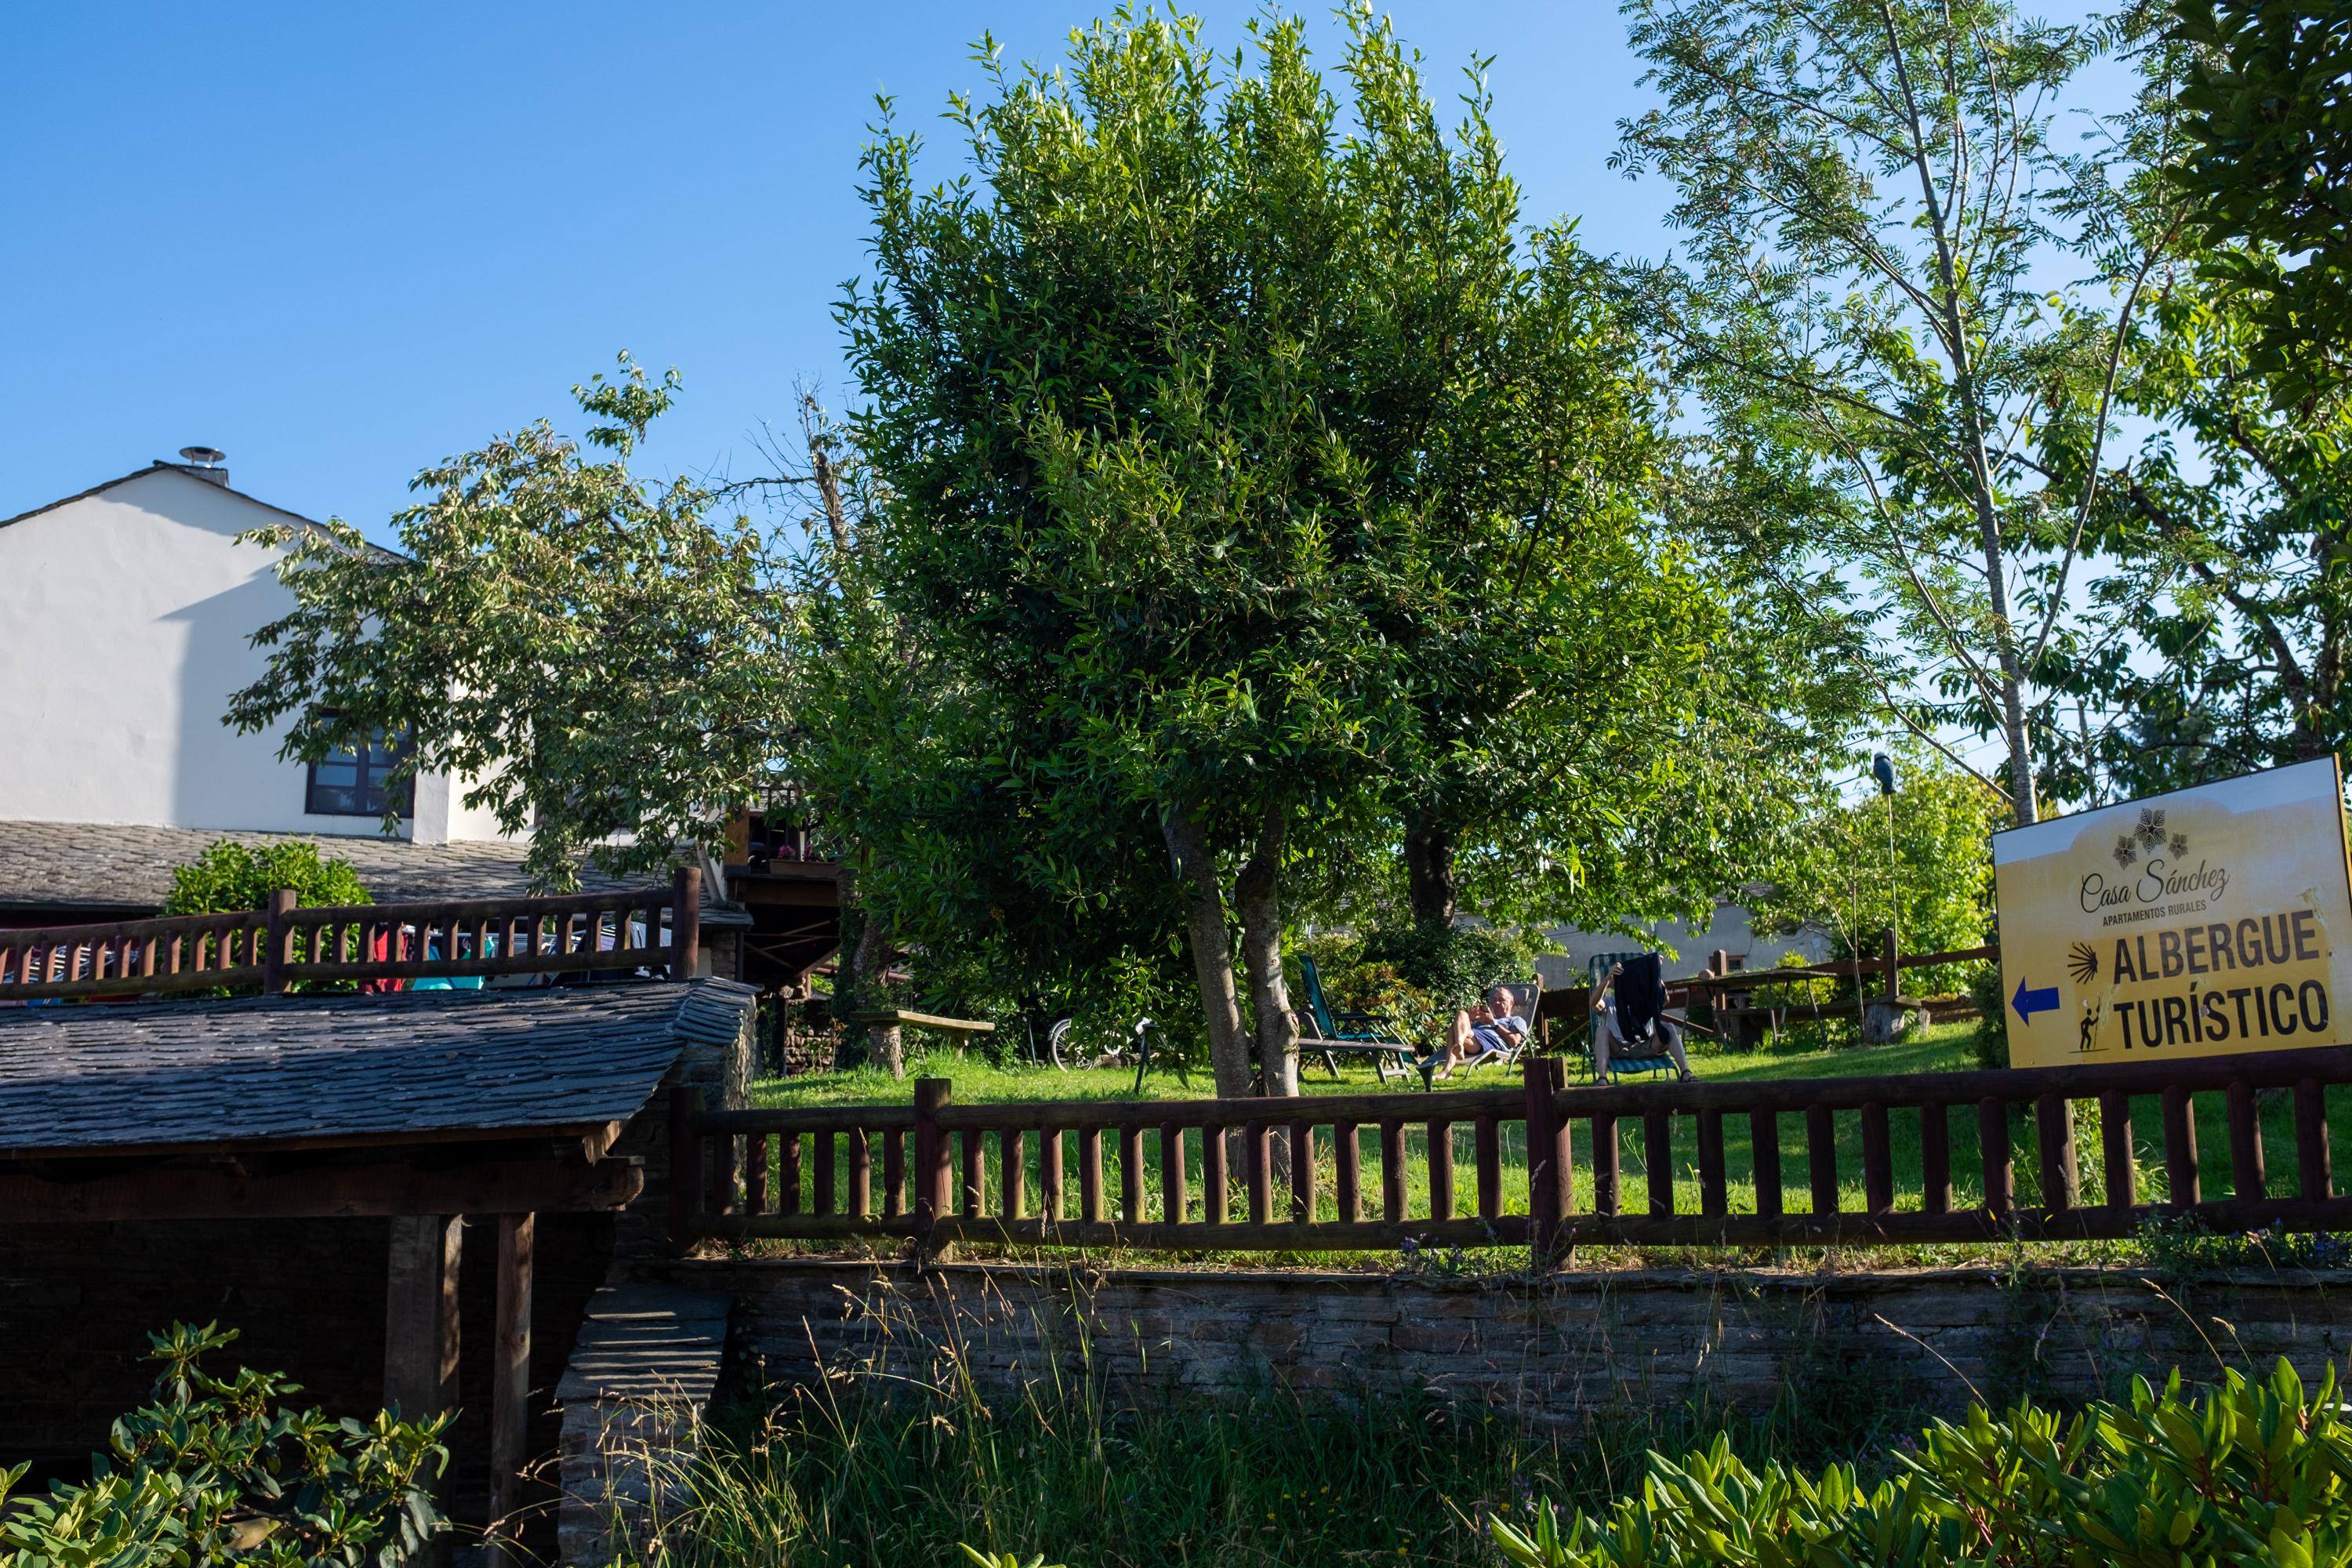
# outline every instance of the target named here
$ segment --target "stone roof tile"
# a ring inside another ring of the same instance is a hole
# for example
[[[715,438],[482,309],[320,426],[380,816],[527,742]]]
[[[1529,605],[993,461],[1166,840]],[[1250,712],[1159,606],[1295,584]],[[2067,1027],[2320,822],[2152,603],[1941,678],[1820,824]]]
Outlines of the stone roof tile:
[[[321,996],[306,995],[0,1009],[0,1158],[123,1150],[529,1133],[625,1121],[643,1109],[685,1044],[732,1039],[756,1002],[756,991],[726,980],[690,983]]]
[[[297,838],[318,843],[323,854],[350,862],[376,903],[529,896],[535,890],[522,867],[524,846],[511,841],[461,841],[429,846],[378,837],[189,829],[152,826],[0,820],[0,908],[88,908],[94,915],[152,912],[170,896],[173,868],[195,859],[212,842],[224,839],[258,848]],[[622,879],[583,865],[579,891],[615,892],[646,885],[648,879]],[[705,888],[703,921],[706,925],[746,924],[749,919]]]

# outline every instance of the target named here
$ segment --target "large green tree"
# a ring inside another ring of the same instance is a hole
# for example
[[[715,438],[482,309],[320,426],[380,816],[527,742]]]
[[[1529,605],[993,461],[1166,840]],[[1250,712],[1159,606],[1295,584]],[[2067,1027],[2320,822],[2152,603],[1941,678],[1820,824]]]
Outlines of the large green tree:
[[[924,625],[972,739],[951,773],[1074,899],[1091,868],[1149,898],[1152,859],[1181,919],[1222,1092],[1295,1085],[1297,1025],[1282,974],[1282,934],[1297,897],[1402,846],[1413,906],[1432,921],[1452,915],[1464,851],[1530,870],[1575,844],[1575,825],[1627,824],[1695,761],[1671,748],[1679,683],[1706,663],[1722,612],[1644,510],[1661,446],[1635,344],[1565,228],[1528,235],[1477,92],[1449,134],[1390,29],[1353,11],[1333,93],[1292,21],[1261,23],[1239,56],[1217,55],[1188,20],[1124,16],[1074,36],[1066,69],[989,68],[990,95],[953,106],[970,168],[944,186],[918,179],[919,142],[886,123],[866,159],[876,268],[843,306],[866,408],[852,421],[877,482],[875,573],[887,603]]]
[[[2286,232],[2242,201],[2182,203],[2210,173],[2214,130],[2192,108],[2210,100],[2221,54],[2213,43],[2142,16],[2121,37],[2141,79],[2137,101],[2103,122],[2095,151],[2080,161],[2086,185],[2118,196],[2111,210],[2128,244],[2079,247],[2082,258],[2122,289],[2113,260],[2169,230],[2180,237],[2145,274],[2147,301],[2125,337],[2115,400],[2147,434],[2097,478],[2082,550],[2096,567],[2081,598],[2095,636],[2053,651],[2050,676],[2063,693],[2059,719],[2038,741],[2061,792],[2092,802],[2330,753],[2346,737],[2342,709],[2352,605],[2345,385],[2318,355],[2280,355],[2280,302],[2260,281],[2279,275],[2277,245],[2234,231]],[[2048,459],[2075,479],[2087,454],[2053,446]],[[2281,183],[2273,199],[2290,208],[2308,194]]]
[[[1634,40],[1664,103],[1624,123],[1620,164],[1674,181],[1684,257],[1633,274],[1649,315],[1704,409],[1725,505],[1706,515],[1714,531],[1785,590],[1792,615],[1844,602],[1875,618],[1878,635],[1864,663],[1889,714],[1934,744],[1958,725],[2000,737],[2006,765],[1983,780],[2006,796],[2017,821],[2039,815],[2034,735],[2056,697],[2050,662],[2081,635],[2068,615],[2123,343],[2170,233],[2112,222],[2111,203],[2050,140],[2062,93],[2101,38],[2089,31],[2023,22],[2003,0],[1926,5],[1916,0],[1626,0]],[[2102,247],[2099,283],[2076,289],[2051,266],[2063,247],[2088,238]]]
[[[586,450],[543,420],[421,472],[416,503],[394,518],[400,552],[375,549],[352,527],[263,529],[253,537],[282,551],[278,571],[297,605],[254,638],[270,652],[264,676],[232,699],[228,721],[250,732],[288,721],[287,754],[312,762],[382,731],[406,738],[396,783],[429,768],[468,780],[466,805],[492,811],[502,833],[532,835],[527,866],[547,886],[571,886],[585,854],[621,872],[667,866],[686,847],[718,847],[730,809],[766,798],[782,743],[791,617],[771,539],[711,488],[686,479],[657,485],[632,473],[628,460],[676,393],[676,375],[655,381],[623,356],[621,374],[573,389],[591,424]]]
[[[2333,752],[2347,743],[2346,675],[2352,645],[2352,480],[2343,461],[2352,427],[2342,393],[2304,382],[2292,400],[2262,367],[2263,321],[2237,289],[2184,268],[2160,299],[2127,363],[2122,401],[2155,426],[2136,453],[2105,474],[2090,543],[2104,559],[2091,595],[2114,631],[2064,670],[2076,713],[2051,737],[2053,772],[2084,799],[2147,793]]]

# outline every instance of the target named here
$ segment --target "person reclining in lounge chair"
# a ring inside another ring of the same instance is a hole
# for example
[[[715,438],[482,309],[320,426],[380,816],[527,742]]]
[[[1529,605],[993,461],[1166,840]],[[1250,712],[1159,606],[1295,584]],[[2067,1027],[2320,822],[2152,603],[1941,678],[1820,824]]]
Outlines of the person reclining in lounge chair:
[[[1593,1056],[1595,1083],[1607,1085],[1612,1057],[1653,1057],[1661,1046],[1686,1083],[1693,1079],[1677,1026],[1663,1014],[1664,990],[1659,959],[1652,953],[1635,961],[1633,971],[1623,963],[1615,963],[1593,988],[1590,1005],[1597,1019]]]
[[[1442,1063],[1434,1077],[1450,1078],[1454,1068],[1489,1055],[1511,1056],[1525,1043],[1529,1028],[1527,1021],[1512,1013],[1512,996],[1507,987],[1496,986],[1487,998],[1473,1003],[1469,1008],[1457,1011],[1449,1027]]]

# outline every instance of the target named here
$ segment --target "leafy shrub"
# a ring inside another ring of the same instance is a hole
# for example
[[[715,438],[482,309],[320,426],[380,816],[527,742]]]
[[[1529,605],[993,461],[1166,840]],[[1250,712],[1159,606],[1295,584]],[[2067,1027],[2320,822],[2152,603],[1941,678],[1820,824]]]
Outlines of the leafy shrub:
[[[1632,1565],[1871,1563],[1891,1568],[1967,1563],[2273,1565],[2305,1568],[2352,1562],[2352,1435],[2342,1415],[2333,1370],[2311,1396],[2284,1359],[2264,1384],[2229,1372],[2221,1386],[2190,1398],[2175,1373],[2161,1393],[2136,1379],[2128,1405],[2096,1403],[2071,1420],[2022,1404],[2000,1419],[1973,1405],[1960,1423],[1936,1422],[1890,1479],[1867,1487],[1844,1465],[1810,1476],[1778,1463],[1752,1468],[1723,1438],[1676,1463],[1655,1455],[1640,1494],[1621,1499],[1604,1518],[1540,1511],[1529,1531],[1495,1519],[1489,1530],[1506,1558],[1524,1568],[1628,1568]]]
[[[1525,981],[1534,973],[1536,956],[1553,950],[1539,933],[1509,931],[1490,928],[1414,924],[1376,930],[1366,936],[1357,959],[1360,964],[1390,967],[1403,983],[1423,993],[1446,1012],[1466,1005],[1494,984]]]
[[[414,1426],[380,1413],[371,1420],[330,1420],[318,1410],[283,1409],[279,1401],[299,1389],[279,1375],[244,1369],[223,1380],[203,1370],[199,1359],[233,1342],[236,1331],[176,1324],[166,1334],[152,1335],[148,1360],[160,1363],[151,1405],[115,1422],[109,1454],[95,1457],[88,1484],[55,1483],[47,1497],[8,1497],[26,1468],[0,1468],[0,1560],[26,1568],[80,1568],[84,1565],[249,1564],[260,1568],[389,1568],[421,1560],[430,1538],[446,1528],[426,1489],[447,1459],[441,1437],[449,1416]]]
[[[1338,1011],[1372,1014],[1392,1021],[1408,1039],[1433,1040],[1442,1033],[1454,1010],[1405,979],[1394,964],[1387,963],[1358,963],[1326,979],[1327,995]]]
[[[195,859],[174,869],[173,891],[162,910],[165,915],[240,912],[262,908],[276,889],[293,889],[300,905],[315,908],[371,904],[373,900],[348,861],[323,857],[316,842],[286,839],[256,848],[224,838],[209,845]],[[306,929],[292,934],[290,952],[294,962],[308,962],[312,937]],[[349,990],[350,983],[302,982],[294,990]],[[226,989],[210,992],[210,995],[255,994],[254,987]],[[327,950],[350,931],[345,928],[327,932]]]
[[[244,911],[262,907],[274,889],[294,889],[302,905],[310,907],[367,904],[373,901],[350,862],[322,856],[319,845],[309,840],[286,840],[256,848],[224,838],[208,846],[194,860],[173,869],[172,892],[162,911],[168,915]]]

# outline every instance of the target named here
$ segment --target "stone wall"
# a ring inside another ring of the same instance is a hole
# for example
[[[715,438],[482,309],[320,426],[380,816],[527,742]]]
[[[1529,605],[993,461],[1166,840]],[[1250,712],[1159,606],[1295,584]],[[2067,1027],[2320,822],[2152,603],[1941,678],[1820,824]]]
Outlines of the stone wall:
[[[1340,1396],[1367,1386],[1406,1388],[1507,1409],[1534,1421],[1569,1420],[1625,1402],[1709,1402],[1759,1409],[1785,1397],[1832,1401],[1858,1383],[1927,1408],[1956,1408],[1970,1395],[2078,1399],[2121,1390],[2135,1372],[2210,1376],[2223,1361],[2264,1364],[2284,1353],[2307,1373],[2342,1353],[2352,1336],[2352,1275],[2264,1274],[2163,1287],[2137,1273],[2066,1270],[2005,1276],[1977,1268],[1837,1275],[1752,1270],[1564,1274],[1539,1283],[1330,1273],[1137,1270],[1083,1275],[985,1265],[912,1266],[762,1260],[671,1262],[648,1272],[668,1282],[734,1297],[734,1351],[776,1383],[804,1382],[825,1371],[916,1370],[951,1340],[981,1378],[1006,1384],[1074,1368],[1082,1333],[1108,1376],[1140,1389],[1227,1396],[1276,1386]]]

